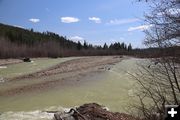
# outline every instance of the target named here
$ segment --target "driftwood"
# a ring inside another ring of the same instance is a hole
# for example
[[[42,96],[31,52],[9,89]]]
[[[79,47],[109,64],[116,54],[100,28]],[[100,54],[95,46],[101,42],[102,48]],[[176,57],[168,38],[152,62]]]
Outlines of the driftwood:
[[[69,112],[47,111],[49,113],[54,113],[54,119],[57,120],[140,120],[140,119],[130,115],[123,113],[119,113],[117,112],[115,113],[108,111],[101,106],[95,103],[91,103],[89,104],[85,104],[81,106],[76,109],[71,108]]]
[[[75,109],[71,109],[68,113],[69,113],[73,112],[75,114],[72,116],[78,116],[82,118],[84,120],[88,120],[88,119],[76,110]]]
[[[52,113],[56,113],[60,111],[43,111],[41,112]]]
[[[71,108],[69,112],[63,112],[65,113],[54,111],[47,111],[50,113],[56,113],[54,115],[54,119],[57,120],[77,120],[78,119],[77,116],[81,117],[83,120],[88,120],[88,119],[76,110],[72,108],[72,110]]]

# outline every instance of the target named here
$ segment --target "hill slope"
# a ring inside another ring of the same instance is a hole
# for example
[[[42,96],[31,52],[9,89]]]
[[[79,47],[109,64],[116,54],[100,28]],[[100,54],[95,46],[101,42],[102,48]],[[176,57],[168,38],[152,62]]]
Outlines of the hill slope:
[[[65,37],[64,37],[52,32],[36,32],[32,29],[26,29],[8,25],[2,24],[0,22],[0,58],[9,58],[30,57],[51,57],[78,56],[82,56],[87,55],[85,56],[94,55],[109,55],[120,54],[124,54],[131,50],[132,48],[131,44],[130,43],[128,47],[123,41],[121,44],[118,42],[114,43],[109,46],[105,43],[103,47],[101,46],[94,46],[85,42],[83,44],[79,42],[77,43],[69,40]]]

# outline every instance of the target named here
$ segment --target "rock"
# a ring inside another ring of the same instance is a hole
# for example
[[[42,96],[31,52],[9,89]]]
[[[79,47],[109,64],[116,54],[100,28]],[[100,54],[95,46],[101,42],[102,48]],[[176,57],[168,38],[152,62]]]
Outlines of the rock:
[[[69,113],[68,111],[68,113],[62,112],[58,112],[54,114],[54,119],[57,120],[75,120],[73,116],[73,113]]]
[[[30,58],[27,57],[22,59],[24,60],[22,61],[27,62],[31,62]]]

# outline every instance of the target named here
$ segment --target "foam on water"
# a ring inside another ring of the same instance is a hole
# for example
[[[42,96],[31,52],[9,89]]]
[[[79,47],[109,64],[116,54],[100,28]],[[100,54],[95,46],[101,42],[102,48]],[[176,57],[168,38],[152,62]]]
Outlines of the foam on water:
[[[67,112],[71,109],[70,108],[66,108],[60,107],[52,106],[48,108],[46,108],[43,110],[27,111],[23,111],[15,112],[11,111],[2,113],[0,113],[0,120],[54,120],[54,113],[49,113],[46,111],[52,111]],[[109,108],[107,107],[103,107],[103,109],[105,109],[109,111]],[[74,107],[75,108],[78,106]]]
[[[53,107],[46,108],[43,110],[27,111],[23,111],[15,112],[11,111],[2,113],[0,113],[0,120],[53,120],[54,114],[55,113],[49,113],[45,111],[59,111],[61,112],[70,110],[67,108],[59,107],[51,106]]]
[[[40,111],[36,110],[38,111],[24,112],[25,111],[21,112],[6,112],[1,114],[0,116],[0,120],[53,120],[53,114],[51,113],[44,112]]]
[[[4,83],[5,81],[6,80],[2,77],[0,77],[0,83]]]
[[[6,66],[0,66],[0,69],[4,69],[8,67]]]

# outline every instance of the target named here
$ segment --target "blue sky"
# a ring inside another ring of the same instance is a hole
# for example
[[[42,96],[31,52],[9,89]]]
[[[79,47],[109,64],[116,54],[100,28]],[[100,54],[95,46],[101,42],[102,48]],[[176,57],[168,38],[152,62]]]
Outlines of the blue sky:
[[[144,33],[141,31],[149,27],[143,24],[143,14],[147,11],[147,7],[145,3],[141,3],[135,2],[138,0],[0,0],[0,22],[6,24],[22,27],[28,29],[32,28],[36,31],[49,31],[57,33],[75,41],[79,40],[81,41],[85,40],[89,43],[96,45],[101,45],[105,43],[118,42],[132,43],[133,47],[143,47],[142,42],[144,38]]]

